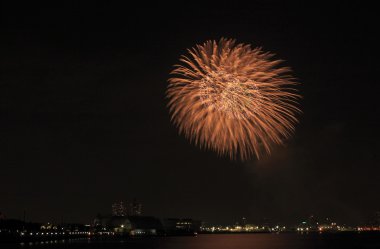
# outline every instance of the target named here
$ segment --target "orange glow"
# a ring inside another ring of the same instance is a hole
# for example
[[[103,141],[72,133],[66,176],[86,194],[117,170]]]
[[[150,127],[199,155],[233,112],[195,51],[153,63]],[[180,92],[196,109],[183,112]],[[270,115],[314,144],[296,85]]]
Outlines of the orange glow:
[[[290,68],[278,66],[282,60],[272,60],[273,54],[262,51],[260,47],[252,49],[250,45],[238,44],[233,39],[222,39],[218,41],[209,41],[188,50],[189,55],[180,57],[181,65],[175,65],[175,69],[170,73],[174,76],[169,79],[167,94],[172,122],[179,128],[179,132],[183,134],[198,146],[216,151],[220,155],[228,155],[232,159],[239,157],[243,160],[250,159],[254,154],[258,159],[263,151],[270,153],[272,144],[280,144],[294,132],[294,125],[297,121],[295,115],[300,111],[296,105],[300,96],[293,87],[296,83],[290,74]]]

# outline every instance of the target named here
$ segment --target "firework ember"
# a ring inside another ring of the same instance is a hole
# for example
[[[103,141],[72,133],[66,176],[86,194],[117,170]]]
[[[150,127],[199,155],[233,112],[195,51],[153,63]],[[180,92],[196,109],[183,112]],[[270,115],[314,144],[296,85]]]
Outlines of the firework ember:
[[[297,121],[296,114],[300,111],[297,106],[297,101],[300,97],[293,87],[297,84],[291,75],[289,68],[280,66],[282,60],[273,60],[273,54],[262,51],[260,47],[252,49],[250,45],[238,44],[233,39],[222,39],[218,41],[208,41],[189,50],[189,55],[180,57],[181,64],[176,66],[171,73],[173,77],[169,79],[167,94],[172,121],[186,137],[201,147],[214,150],[221,155],[228,155],[233,159],[239,157],[243,160],[249,159],[255,154],[258,159],[263,152],[270,153],[273,144],[282,144],[294,131],[294,125]]]

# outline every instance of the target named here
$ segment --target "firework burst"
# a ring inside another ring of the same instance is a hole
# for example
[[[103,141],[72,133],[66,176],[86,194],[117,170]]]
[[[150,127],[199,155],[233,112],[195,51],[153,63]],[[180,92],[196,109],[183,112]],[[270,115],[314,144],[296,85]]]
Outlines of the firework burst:
[[[167,94],[172,121],[186,137],[201,147],[214,150],[221,155],[228,155],[233,159],[239,157],[243,160],[249,159],[254,154],[258,159],[263,152],[270,153],[273,144],[282,144],[294,131],[294,125],[297,121],[295,116],[300,111],[297,106],[297,101],[300,97],[293,87],[296,83],[291,75],[289,68],[280,66],[282,60],[273,60],[273,54],[262,51],[260,47],[252,49],[250,45],[238,44],[233,39],[222,39],[218,41],[209,41],[188,50],[189,55],[180,57],[181,64],[175,66],[170,79]]]

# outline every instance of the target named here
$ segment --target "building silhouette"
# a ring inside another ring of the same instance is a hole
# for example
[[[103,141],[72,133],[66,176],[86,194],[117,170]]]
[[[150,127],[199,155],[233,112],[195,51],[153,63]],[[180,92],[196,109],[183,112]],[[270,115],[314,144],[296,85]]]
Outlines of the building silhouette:
[[[140,202],[139,203],[135,197],[130,205],[128,212],[129,210],[128,215],[133,216],[141,216],[142,214],[142,204]]]
[[[128,203],[129,202],[118,201],[112,204],[112,216],[124,217],[125,216],[141,216],[142,214],[142,204],[135,198],[134,197],[133,201]]]
[[[122,201],[119,201],[112,204],[112,216],[117,216],[121,217],[129,215],[128,214],[126,206]]]

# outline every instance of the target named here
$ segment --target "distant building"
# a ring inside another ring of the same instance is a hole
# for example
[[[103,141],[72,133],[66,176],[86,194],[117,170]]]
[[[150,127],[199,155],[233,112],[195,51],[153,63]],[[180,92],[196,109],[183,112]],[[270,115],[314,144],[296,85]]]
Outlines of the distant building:
[[[247,225],[247,221],[245,217],[242,217],[240,224],[243,228],[244,227]]]
[[[368,225],[372,227],[379,227],[380,229],[380,211],[379,211],[377,212],[376,212],[371,216],[369,220]]]
[[[105,225],[106,230],[109,230],[116,233],[117,234],[129,234],[132,228],[131,224],[128,218],[127,217],[119,216],[113,216],[115,217],[111,217],[105,220],[103,220],[103,224]]]
[[[379,228],[380,226],[380,211],[379,211],[375,213],[375,223]]]
[[[114,216],[110,217],[104,216],[97,216],[94,222],[94,232],[100,234],[104,233],[106,234],[110,232],[119,235],[142,236],[149,236],[162,235],[164,230],[162,224],[159,219],[153,217],[145,216],[124,216],[126,217],[118,216]]]
[[[142,214],[142,204],[135,198],[131,203],[120,201],[113,203],[112,208],[112,216],[124,217],[125,216],[141,216]]]
[[[130,203],[130,207],[128,211],[128,215],[133,216],[141,216],[142,214],[142,204],[139,202],[138,202],[136,198],[135,198],[131,204]]]
[[[120,202],[116,202],[112,204],[112,216],[117,216],[121,217],[126,216],[128,215],[126,206],[125,205],[122,201],[118,201]]]
[[[161,235],[164,233],[164,229],[162,224],[159,219],[155,218],[156,217],[144,216],[129,216],[128,218],[131,224],[131,228],[130,235],[133,236],[150,236]]]
[[[317,217],[313,215],[310,215],[306,221],[308,225],[310,230],[315,231],[317,231],[319,226],[319,222]]]
[[[201,225],[201,221],[197,221],[192,219],[183,219],[173,218],[163,219],[163,224],[165,231],[167,235],[193,235],[197,234],[200,230]]]

